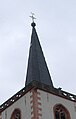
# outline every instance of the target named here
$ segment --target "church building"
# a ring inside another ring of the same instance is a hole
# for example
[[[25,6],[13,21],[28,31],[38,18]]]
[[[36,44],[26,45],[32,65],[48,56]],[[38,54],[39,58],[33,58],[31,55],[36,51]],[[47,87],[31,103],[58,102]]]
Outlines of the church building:
[[[1,105],[0,106],[0,119],[76,119],[76,95],[74,95],[62,90],[61,88],[55,88],[52,81],[45,59],[40,43],[36,30],[36,26],[35,22],[32,22],[31,26],[32,26],[31,42],[30,47],[29,54],[27,71],[26,78],[25,87],[18,92]]]

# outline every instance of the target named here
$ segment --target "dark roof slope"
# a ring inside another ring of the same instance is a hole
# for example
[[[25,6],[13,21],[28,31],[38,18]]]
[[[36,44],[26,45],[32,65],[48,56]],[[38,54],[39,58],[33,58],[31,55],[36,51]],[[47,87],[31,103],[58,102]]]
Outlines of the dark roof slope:
[[[52,87],[53,87],[53,85],[50,74],[49,75],[49,71],[44,57],[41,46],[39,40],[35,27],[36,24],[34,22],[30,25],[32,25],[32,30],[31,41],[29,55],[28,65],[26,79],[26,84],[24,85],[27,85],[34,80],[44,84],[49,85]]]

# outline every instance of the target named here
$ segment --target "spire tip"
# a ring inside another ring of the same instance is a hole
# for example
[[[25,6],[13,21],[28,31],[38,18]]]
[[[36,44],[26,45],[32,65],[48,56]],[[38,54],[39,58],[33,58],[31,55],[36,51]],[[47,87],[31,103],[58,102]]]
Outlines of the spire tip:
[[[30,16],[32,19],[31,27],[32,25],[33,29],[36,25],[34,21],[34,19],[36,19],[34,16],[35,14],[31,12],[32,15]]]

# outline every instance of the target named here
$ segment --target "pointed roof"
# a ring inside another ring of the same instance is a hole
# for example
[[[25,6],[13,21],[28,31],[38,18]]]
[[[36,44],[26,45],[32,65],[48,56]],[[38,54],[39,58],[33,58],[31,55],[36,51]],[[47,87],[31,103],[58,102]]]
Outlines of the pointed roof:
[[[45,60],[44,55],[42,51],[42,50],[39,40],[35,27],[36,25],[33,21],[32,25],[31,23],[32,29],[31,42],[29,54],[28,65],[27,71],[26,80],[25,86],[29,85],[32,81],[36,81],[40,83],[48,85],[52,87],[53,87],[53,85],[50,74],[49,75],[49,71]]]

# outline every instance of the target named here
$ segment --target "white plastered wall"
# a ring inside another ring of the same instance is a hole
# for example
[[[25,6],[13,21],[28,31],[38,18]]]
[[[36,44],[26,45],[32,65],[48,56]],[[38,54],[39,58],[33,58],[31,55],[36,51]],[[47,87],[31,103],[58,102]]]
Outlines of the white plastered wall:
[[[76,103],[74,102],[60,97],[49,93],[38,89],[37,92],[40,92],[41,102],[40,100],[41,104],[40,108],[42,108],[42,110],[40,112],[42,115],[43,116],[38,118],[40,119],[54,119],[53,107],[57,104],[61,104],[69,111],[71,118],[72,119],[76,119]],[[19,108],[21,111],[21,119],[31,119],[31,110],[30,97],[31,93],[29,92],[26,94],[17,101],[14,103],[12,105],[2,112],[2,119],[10,119],[11,116],[13,112],[16,108]]]
[[[42,106],[41,104],[42,110],[42,118],[40,119],[54,119],[53,107],[57,104],[61,104],[65,107],[67,107],[65,108],[69,111],[71,118],[72,119],[76,119],[76,108],[75,110],[76,103],[74,102],[60,97],[46,92],[39,90],[37,91],[40,92],[41,96],[41,102]]]
[[[26,94],[18,100],[12,104],[12,105],[2,112],[2,119],[10,119],[11,116],[13,112],[16,108],[19,108],[21,111],[21,119],[31,119],[31,110],[30,106],[31,108],[30,103],[30,92],[29,92]]]

